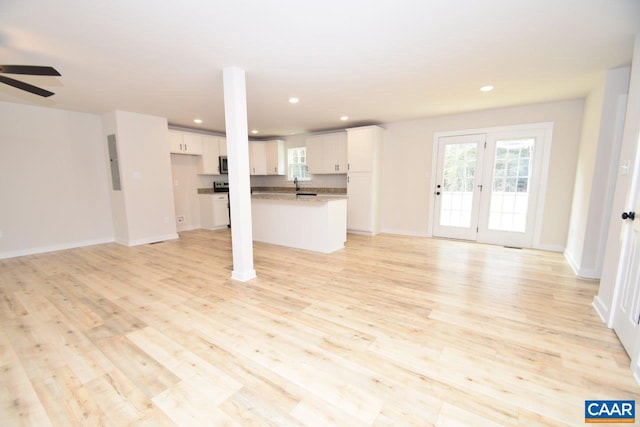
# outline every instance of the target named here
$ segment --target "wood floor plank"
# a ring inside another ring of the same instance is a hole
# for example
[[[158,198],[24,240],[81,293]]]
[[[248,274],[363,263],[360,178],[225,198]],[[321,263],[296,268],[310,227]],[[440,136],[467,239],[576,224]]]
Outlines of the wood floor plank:
[[[86,388],[94,398],[101,411],[106,415],[106,425],[114,426],[129,425],[168,426],[175,426],[176,424],[149,399],[131,380],[118,370],[114,370],[87,383]]]
[[[163,392],[179,382],[179,378],[163,366],[124,336],[120,335],[102,339],[95,343],[98,347],[126,377],[130,379],[147,397],[151,398]]]
[[[67,366],[52,372],[51,376],[42,380],[33,381],[35,390],[46,411],[49,418],[55,426],[71,426],[102,425],[107,424],[106,417],[97,404],[93,397]]]
[[[584,399],[640,399],[640,388],[629,371],[629,359],[613,332],[605,327],[591,306],[598,282],[576,278],[561,254],[404,236],[349,236],[346,248],[329,255],[259,243],[253,247],[258,278],[242,283],[230,279],[232,267],[230,233],[226,230],[181,232],[180,239],[157,244],[128,247],[112,243],[0,261],[0,425],[150,425],[324,425],[473,425],[530,426],[583,425]]]

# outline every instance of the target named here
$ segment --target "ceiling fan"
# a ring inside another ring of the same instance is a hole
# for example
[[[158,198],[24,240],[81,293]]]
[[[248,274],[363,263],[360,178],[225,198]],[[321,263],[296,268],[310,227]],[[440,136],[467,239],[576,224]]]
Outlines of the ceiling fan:
[[[0,74],[17,74],[43,76],[62,76],[59,72],[52,67],[48,66],[15,65],[14,65],[0,65]],[[6,76],[0,75],[0,82],[31,93],[44,97],[48,97],[55,94],[54,93],[38,87]]]

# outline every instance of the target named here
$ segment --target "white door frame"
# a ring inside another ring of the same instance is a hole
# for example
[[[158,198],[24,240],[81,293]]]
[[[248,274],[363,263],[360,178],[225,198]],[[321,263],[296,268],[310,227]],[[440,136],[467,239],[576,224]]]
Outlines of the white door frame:
[[[542,167],[539,185],[537,206],[535,208],[535,222],[533,232],[533,241],[532,248],[537,249],[551,249],[555,250],[557,248],[548,248],[541,244],[541,236],[549,167],[552,144],[553,126],[552,122],[535,123],[507,126],[471,129],[454,131],[435,132],[433,137],[432,160],[431,174],[430,179],[429,214],[427,234],[428,237],[433,237],[433,229],[435,198],[435,184],[437,180],[438,141],[440,137],[460,136],[485,133],[488,137],[490,134],[529,130],[538,130],[543,132],[544,138],[543,144]]]

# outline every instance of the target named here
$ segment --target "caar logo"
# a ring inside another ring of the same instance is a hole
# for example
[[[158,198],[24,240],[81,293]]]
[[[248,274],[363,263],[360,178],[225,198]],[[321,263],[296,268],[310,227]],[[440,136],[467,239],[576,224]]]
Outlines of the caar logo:
[[[585,423],[635,423],[635,400],[585,400]]]

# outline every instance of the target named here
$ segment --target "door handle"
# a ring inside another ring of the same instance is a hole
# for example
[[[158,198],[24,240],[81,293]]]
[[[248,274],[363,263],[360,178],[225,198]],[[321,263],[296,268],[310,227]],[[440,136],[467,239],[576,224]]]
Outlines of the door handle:
[[[629,212],[623,212],[621,216],[623,220],[625,220],[629,219],[633,221],[635,218],[635,212],[631,211]]]

